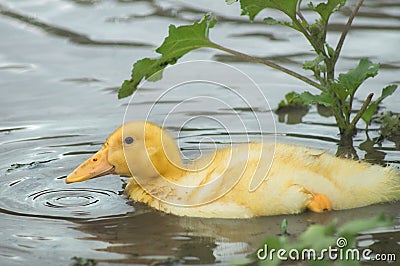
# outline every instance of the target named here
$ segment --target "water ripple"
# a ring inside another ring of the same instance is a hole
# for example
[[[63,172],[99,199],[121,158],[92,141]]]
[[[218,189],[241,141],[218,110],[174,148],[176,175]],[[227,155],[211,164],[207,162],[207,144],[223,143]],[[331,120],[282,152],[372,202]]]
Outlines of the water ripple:
[[[84,34],[76,32],[66,28],[53,25],[46,23],[42,21],[36,17],[30,16],[26,14],[21,14],[0,4],[0,15],[3,16],[14,19],[22,23],[32,26],[34,26],[51,35],[68,39],[72,42],[83,45],[114,46],[142,47],[151,47],[151,45],[142,42],[126,41],[120,41],[114,40],[110,41],[104,40],[95,40]]]
[[[96,188],[81,188],[83,187],[61,188],[66,185],[59,182],[50,182],[51,185],[59,185],[59,187],[47,188],[43,187],[49,185],[49,181],[42,178],[33,178],[27,177],[22,179],[8,180],[7,185],[3,186],[0,195],[0,212],[9,213],[22,216],[30,216],[66,219],[64,218],[97,218],[124,214],[133,210],[132,207],[126,204],[126,199],[120,196],[118,191]]]
[[[100,197],[108,197],[112,194],[118,194],[113,191],[107,190],[85,189],[49,189],[47,190],[39,191],[32,194],[27,197],[33,201],[38,200],[44,206],[54,208],[73,208],[87,206],[99,203],[101,200],[92,194],[101,194]]]

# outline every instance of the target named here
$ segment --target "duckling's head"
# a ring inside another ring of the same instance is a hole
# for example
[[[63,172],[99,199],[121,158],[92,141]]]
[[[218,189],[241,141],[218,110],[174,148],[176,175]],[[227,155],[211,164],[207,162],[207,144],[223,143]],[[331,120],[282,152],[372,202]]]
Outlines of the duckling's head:
[[[155,177],[162,176],[171,179],[178,178],[177,173],[182,169],[182,161],[179,150],[173,138],[164,130],[158,126],[152,123],[143,121],[125,123],[109,136],[101,149],[72,172],[66,179],[67,183],[78,182],[108,174],[115,174],[135,177],[144,180],[148,180]]]

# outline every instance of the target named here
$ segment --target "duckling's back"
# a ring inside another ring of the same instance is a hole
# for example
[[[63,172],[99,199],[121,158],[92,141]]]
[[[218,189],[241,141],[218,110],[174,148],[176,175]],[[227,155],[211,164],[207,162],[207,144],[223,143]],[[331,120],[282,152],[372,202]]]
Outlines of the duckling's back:
[[[298,213],[303,211],[308,205],[315,194],[323,194],[329,199],[333,208],[337,210],[360,207],[376,203],[400,199],[400,173],[395,167],[384,167],[335,157],[324,152],[286,144],[248,143],[219,150],[189,165],[190,170],[178,180],[180,184],[193,189],[178,191],[167,191],[165,200],[161,201],[155,199],[146,201],[130,188],[129,195],[134,199],[144,202],[157,209],[170,213],[183,216],[191,216],[213,218],[247,218],[257,216],[261,216]],[[169,198],[178,199],[184,206],[170,203]],[[140,187],[132,180],[129,187],[136,187],[139,192]],[[154,191],[161,194],[163,190],[155,185]],[[146,198],[151,198],[145,191]]]
[[[203,182],[211,180],[210,175],[216,179],[212,192],[217,199],[213,202],[202,207],[205,211],[213,209],[219,210],[219,216],[227,215],[241,218],[257,216],[299,213],[306,208],[314,194],[323,194],[329,199],[334,209],[339,210],[360,207],[382,202],[392,201],[400,199],[400,173],[394,166],[384,167],[347,159],[338,158],[324,152],[302,147],[284,144],[251,143],[235,146],[216,153],[213,162],[203,171],[209,175],[201,177]],[[233,187],[223,197],[217,198],[218,194],[226,190],[229,186]],[[252,191],[252,184],[256,184],[262,179],[261,185]],[[195,195],[210,195],[209,189]],[[273,155],[272,165],[269,164]],[[246,159],[246,164],[241,163]],[[232,213],[236,209],[238,213]]]
[[[381,202],[393,201],[400,198],[400,171],[393,166],[384,167],[363,162],[346,159],[338,158],[323,152],[301,147],[293,146],[279,143],[276,147],[273,166],[269,174],[270,178],[283,178],[294,184],[299,184],[309,191],[326,195],[331,202],[334,209],[338,210],[359,207]]]

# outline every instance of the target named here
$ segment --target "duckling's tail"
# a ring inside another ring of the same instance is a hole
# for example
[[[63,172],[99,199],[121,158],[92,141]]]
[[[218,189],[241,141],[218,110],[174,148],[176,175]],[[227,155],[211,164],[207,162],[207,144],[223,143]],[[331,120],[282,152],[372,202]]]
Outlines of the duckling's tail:
[[[343,173],[346,173],[339,178],[337,186],[339,186],[343,192],[343,195],[336,200],[332,200],[333,208],[336,209],[346,209],[365,206],[377,203],[396,201],[400,199],[400,171],[394,166],[383,167],[378,165],[373,165],[361,162],[356,162],[345,160],[340,160],[348,163],[342,169]],[[337,198],[333,196],[333,199]]]
[[[281,167],[283,172],[285,168],[290,168],[296,177],[295,181],[299,184],[303,184],[306,189],[314,193],[325,194],[331,202],[333,209],[340,210],[366,206],[377,203],[400,200],[400,170],[393,166],[384,167],[377,165],[345,159],[335,157],[327,153],[306,148],[286,145],[277,145],[275,158],[287,167]]]
[[[380,169],[378,171],[382,172],[381,177],[377,172],[377,176],[375,177],[376,183],[376,188],[373,187],[370,189],[371,193],[375,193],[376,197],[380,198],[382,202],[393,201],[400,199],[400,171],[394,166],[380,167],[382,166],[374,166]]]

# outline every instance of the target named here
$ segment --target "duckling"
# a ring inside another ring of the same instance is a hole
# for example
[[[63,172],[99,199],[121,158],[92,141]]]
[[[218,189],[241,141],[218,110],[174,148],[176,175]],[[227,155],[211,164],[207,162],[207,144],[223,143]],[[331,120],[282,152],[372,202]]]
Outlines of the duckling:
[[[125,191],[126,195],[135,201],[141,202],[161,211],[181,216],[216,218],[246,218],[284,214],[296,214],[308,209],[315,212],[356,208],[378,203],[398,200],[400,196],[400,173],[394,166],[384,167],[335,157],[324,152],[302,147],[279,143],[269,143],[255,142],[234,145],[214,152],[204,157],[184,165],[178,146],[172,136],[165,130],[150,122],[138,121],[124,124],[110,135],[101,149],[67,176],[66,183],[78,182],[97,177],[112,174],[131,176]]]

